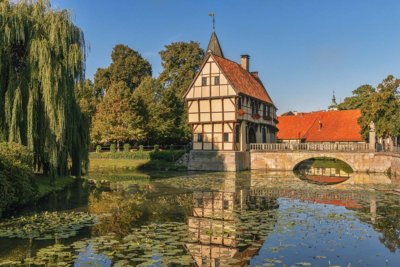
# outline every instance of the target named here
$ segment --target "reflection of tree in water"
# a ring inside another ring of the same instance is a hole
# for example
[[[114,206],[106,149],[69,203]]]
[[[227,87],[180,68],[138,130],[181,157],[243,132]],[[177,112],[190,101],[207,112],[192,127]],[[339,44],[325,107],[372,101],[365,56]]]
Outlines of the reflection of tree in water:
[[[375,222],[371,222],[371,220],[368,220],[368,216],[363,216],[359,214],[360,220],[365,222],[372,223],[374,230],[382,234],[379,238],[382,244],[392,252],[396,252],[400,247],[400,196],[397,194],[379,194],[379,192],[376,196],[376,216]],[[363,212],[368,213],[369,211],[363,208]]]
[[[103,192],[98,195],[91,195],[89,198],[89,212],[95,214],[105,214],[109,215],[101,218],[100,224],[93,227],[95,235],[104,235],[111,232],[115,233],[119,236],[124,236],[130,233],[132,226],[137,226],[148,223],[155,222],[180,221],[184,221],[191,208],[191,195],[187,194],[173,195],[164,195],[157,192],[151,192],[147,189],[143,190],[137,190],[133,193],[126,190],[119,191]]]
[[[392,252],[394,252],[398,249],[400,249],[400,207],[389,207],[379,207],[378,212],[381,218],[377,220],[374,229],[382,233],[382,237],[380,237],[380,241]],[[397,205],[399,205],[399,201],[397,201]]]
[[[141,215],[137,208],[143,200],[138,193],[128,198],[118,192],[104,192],[97,196],[93,195],[89,197],[88,211],[92,214],[106,214],[108,215],[100,218],[100,223],[92,228],[95,235],[104,235],[110,232],[113,232],[121,236],[126,235],[130,232],[131,224]]]

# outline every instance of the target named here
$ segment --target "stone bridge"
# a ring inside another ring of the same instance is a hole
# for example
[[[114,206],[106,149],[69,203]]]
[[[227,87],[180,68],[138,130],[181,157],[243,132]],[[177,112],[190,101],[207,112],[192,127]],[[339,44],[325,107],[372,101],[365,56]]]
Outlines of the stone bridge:
[[[394,174],[400,174],[400,155],[396,153],[368,152],[360,152],[356,151],[352,152],[329,151],[273,151],[251,150],[250,153],[250,169],[263,169],[277,171],[292,171],[296,165],[305,160],[320,157],[326,157],[338,159],[350,165],[355,172],[372,172],[381,173],[390,171]]]
[[[205,171],[225,171],[256,170],[285,171],[292,171],[296,165],[305,160],[313,158],[324,157],[334,158],[342,161],[351,166],[354,172],[379,173],[389,172],[394,175],[400,176],[400,146],[385,152],[379,152],[368,144],[322,144],[302,143],[298,144],[276,143],[263,143],[261,144],[250,144],[250,151],[210,151],[192,150],[189,155],[188,166],[188,170]]]

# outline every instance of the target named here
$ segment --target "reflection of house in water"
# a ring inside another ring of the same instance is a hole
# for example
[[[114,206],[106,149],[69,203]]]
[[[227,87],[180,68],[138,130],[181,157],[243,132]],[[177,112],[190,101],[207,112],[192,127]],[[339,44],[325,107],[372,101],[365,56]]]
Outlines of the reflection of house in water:
[[[226,178],[224,191],[199,191],[193,193],[193,213],[188,219],[188,223],[191,241],[185,245],[198,266],[226,266],[234,263],[235,266],[240,265],[246,265],[252,256],[254,256],[258,251],[267,236],[265,235],[254,239],[260,246],[248,246],[240,247],[240,243],[238,240],[242,237],[246,229],[241,228],[241,221],[240,217],[241,213],[254,208],[260,208],[258,202],[263,203],[263,209],[271,208],[270,201],[259,201],[258,198],[253,198],[247,193],[248,189],[242,189],[236,190],[235,179]],[[277,205],[272,205],[275,209]],[[275,199],[271,202],[276,203]]]
[[[193,212],[193,216],[189,217],[188,222],[192,242],[186,245],[191,253],[198,266],[224,266],[224,259],[229,258],[233,258],[238,251],[235,240],[235,215],[233,210],[234,206],[234,192],[195,192],[193,196],[194,205]]]

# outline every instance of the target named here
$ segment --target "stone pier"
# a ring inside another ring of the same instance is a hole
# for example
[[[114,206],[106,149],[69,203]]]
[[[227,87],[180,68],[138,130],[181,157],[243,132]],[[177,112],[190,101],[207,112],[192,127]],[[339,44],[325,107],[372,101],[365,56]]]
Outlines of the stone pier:
[[[188,170],[201,171],[237,171],[248,170],[250,167],[250,152],[246,151],[243,152],[239,151],[210,151],[196,150],[192,150],[189,155]]]

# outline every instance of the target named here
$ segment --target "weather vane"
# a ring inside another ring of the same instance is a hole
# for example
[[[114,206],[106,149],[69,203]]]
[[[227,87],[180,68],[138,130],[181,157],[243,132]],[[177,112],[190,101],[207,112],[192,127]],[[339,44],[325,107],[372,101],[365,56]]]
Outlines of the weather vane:
[[[212,13],[207,14],[212,17],[213,29],[214,32],[215,30],[215,15],[216,14]]]

